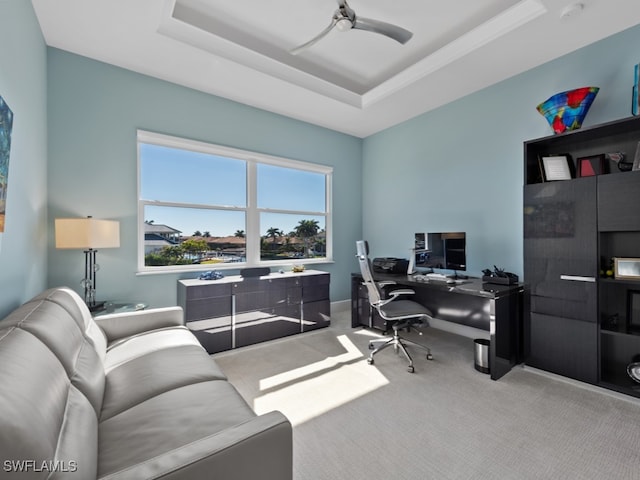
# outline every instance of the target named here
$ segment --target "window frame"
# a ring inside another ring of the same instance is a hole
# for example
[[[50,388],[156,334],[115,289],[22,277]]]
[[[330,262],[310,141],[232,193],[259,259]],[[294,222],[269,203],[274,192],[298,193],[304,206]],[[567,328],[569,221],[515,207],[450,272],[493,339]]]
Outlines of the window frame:
[[[205,142],[142,130],[137,130],[136,148],[137,154],[137,274],[169,273],[212,270],[235,270],[242,268],[261,266],[284,266],[296,264],[318,264],[333,263],[332,193],[333,167],[325,165],[281,157]],[[186,208],[201,208],[219,210],[245,211],[246,262],[210,265],[181,265],[149,266],[145,265],[145,243],[144,210],[146,205]],[[140,147],[141,143],[185,150],[240,160],[246,162],[246,207],[169,202],[142,198],[142,180]],[[297,258],[290,261],[260,259],[260,217],[261,213],[294,214],[325,217],[326,256],[319,258]],[[265,164],[325,175],[325,212],[316,212],[269,208],[257,208],[257,164]]]

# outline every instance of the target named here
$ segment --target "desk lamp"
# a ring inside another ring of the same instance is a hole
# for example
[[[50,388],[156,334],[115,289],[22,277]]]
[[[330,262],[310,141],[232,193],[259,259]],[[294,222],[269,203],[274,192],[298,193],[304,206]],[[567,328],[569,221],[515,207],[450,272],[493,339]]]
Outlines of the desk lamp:
[[[84,288],[84,299],[91,312],[104,307],[104,301],[96,302],[96,276],[99,266],[96,262],[97,249],[104,248],[116,248],[120,246],[119,229],[119,222],[110,220],[98,220],[90,216],[85,218],[61,218],[55,219],[55,236],[56,248],[63,249],[84,249],[85,257],[85,275],[81,283]]]

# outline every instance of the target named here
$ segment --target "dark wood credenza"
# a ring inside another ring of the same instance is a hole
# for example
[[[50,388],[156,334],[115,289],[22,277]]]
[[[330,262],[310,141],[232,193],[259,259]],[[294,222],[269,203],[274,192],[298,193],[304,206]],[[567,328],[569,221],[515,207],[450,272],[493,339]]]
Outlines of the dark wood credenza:
[[[469,279],[462,283],[453,285],[440,281],[426,281],[416,280],[413,276],[401,275],[375,274],[375,281],[393,281],[398,286],[410,288],[416,293],[410,298],[430,309],[435,318],[471,327],[489,332],[490,338],[489,360],[492,379],[497,380],[512,369],[512,367],[523,360],[522,329],[523,285],[519,284],[513,285],[504,285],[483,283],[480,279]],[[351,287],[352,311],[352,327],[363,326],[382,330],[386,329],[384,320],[369,305],[366,288],[362,283],[362,276],[358,273],[353,273]]]
[[[330,273],[321,271],[307,270],[303,272],[272,273],[266,276],[254,277],[230,276],[217,280],[183,279],[178,281],[178,304],[184,309],[186,324],[210,354],[325,327],[330,324],[330,300],[329,295]]]

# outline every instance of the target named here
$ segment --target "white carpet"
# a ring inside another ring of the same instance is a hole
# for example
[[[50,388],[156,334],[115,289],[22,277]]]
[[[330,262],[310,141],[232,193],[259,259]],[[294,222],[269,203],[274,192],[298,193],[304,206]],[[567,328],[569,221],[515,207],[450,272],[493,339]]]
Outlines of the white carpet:
[[[376,333],[350,327],[349,311],[334,316],[331,328],[213,355],[232,382],[257,413],[280,409],[294,424],[294,476],[295,480],[425,479],[640,479],[640,402],[624,400],[552,379],[517,367],[499,381],[473,369],[473,340],[434,329],[425,329],[422,337],[412,334],[410,338],[429,345],[436,359],[429,361],[417,352],[414,356],[415,374],[407,373],[405,360],[388,349],[378,354],[374,367],[366,364],[368,340]]]

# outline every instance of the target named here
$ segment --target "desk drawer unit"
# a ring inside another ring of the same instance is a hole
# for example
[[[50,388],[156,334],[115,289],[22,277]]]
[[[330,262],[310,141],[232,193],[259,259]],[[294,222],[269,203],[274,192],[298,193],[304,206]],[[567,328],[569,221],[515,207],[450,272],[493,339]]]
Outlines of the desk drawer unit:
[[[212,281],[188,280],[178,280],[178,304],[183,307],[187,324],[208,352],[212,353],[283,337],[328,326],[330,322],[330,274],[324,272],[308,271],[301,274],[284,273],[252,278],[234,276]]]
[[[205,349],[209,352],[223,351],[232,348],[232,301],[230,284],[217,284],[209,283],[195,286],[188,288],[179,283],[178,290],[178,303],[183,308],[187,327],[193,332]]]
[[[330,274],[321,274],[323,275],[308,276],[302,277],[302,331],[309,331],[328,326],[330,323],[330,303],[329,298]]]
[[[300,333],[301,329],[300,301],[301,295],[301,283],[299,278],[277,278],[268,278],[246,279],[239,282],[234,282],[232,289],[235,302],[234,330],[235,348]]]
[[[299,305],[280,305],[280,306],[265,308],[258,310],[240,313],[236,313],[234,320],[235,346],[240,347],[300,333],[301,318]]]

